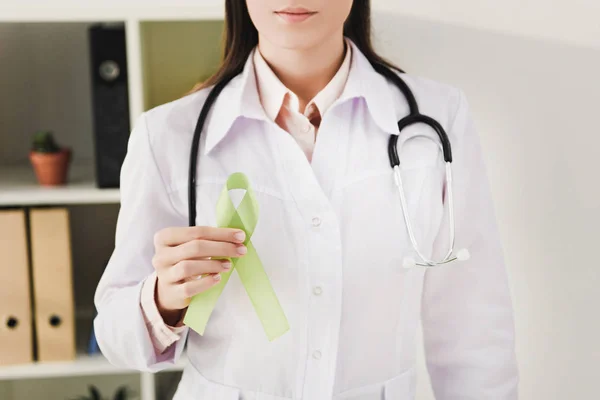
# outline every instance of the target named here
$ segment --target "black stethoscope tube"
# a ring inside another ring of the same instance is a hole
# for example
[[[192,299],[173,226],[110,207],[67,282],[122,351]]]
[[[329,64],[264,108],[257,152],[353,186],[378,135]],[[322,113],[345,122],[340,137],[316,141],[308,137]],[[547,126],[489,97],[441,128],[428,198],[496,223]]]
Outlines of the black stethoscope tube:
[[[443,128],[435,119],[421,114],[416,100],[413,93],[405,82],[396,73],[385,66],[378,64],[373,64],[374,69],[379,73],[393,82],[396,87],[402,92],[409,106],[409,115],[401,119],[398,123],[399,133],[408,126],[418,123],[423,123],[431,127],[437,134],[442,146],[445,161],[451,163],[452,159],[451,145],[447,134]],[[231,80],[237,75],[233,74],[214,86],[211,90],[201,110],[195,129],[191,147],[188,182],[188,198],[189,226],[195,226],[196,222],[196,176],[200,139],[207,117],[212,106],[222,91]],[[394,168],[400,165],[400,160],[398,155],[397,144],[399,135],[391,134],[388,144],[388,154],[391,167]]]

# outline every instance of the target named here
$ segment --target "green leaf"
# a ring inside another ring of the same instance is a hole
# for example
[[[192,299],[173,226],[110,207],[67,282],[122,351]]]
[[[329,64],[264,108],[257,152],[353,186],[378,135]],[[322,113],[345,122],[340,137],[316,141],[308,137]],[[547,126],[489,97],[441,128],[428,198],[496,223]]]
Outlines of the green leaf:
[[[131,390],[127,387],[125,386],[121,386],[117,391],[115,395],[114,400],[126,400],[131,397],[129,396],[134,396],[135,392]]]
[[[94,400],[102,400],[102,397],[99,391],[95,386],[91,385],[90,384],[89,388],[91,395],[91,399]]]
[[[54,139],[53,132],[49,131],[39,131],[35,133],[33,141],[32,150],[36,152],[47,153],[55,153],[60,151],[60,148],[57,144]]]

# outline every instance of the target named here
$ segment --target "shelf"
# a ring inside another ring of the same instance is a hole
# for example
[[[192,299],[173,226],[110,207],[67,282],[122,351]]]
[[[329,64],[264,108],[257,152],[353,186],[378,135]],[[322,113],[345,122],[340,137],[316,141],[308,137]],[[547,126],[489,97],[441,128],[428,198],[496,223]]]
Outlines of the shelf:
[[[54,187],[41,187],[37,182],[31,165],[6,165],[0,166],[0,206],[60,205],[120,203],[119,189],[100,189],[95,186],[94,169],[93,164],[81,163],[75,163],[70,166],[69,175],[69,182],[66,186]]]
[[[221,1],[217,0],[204,1],[205,5],[198,5],[201,1],[178,1],[178,4],[171,4],[167,1],[154,1],[149,3],[137,4],[114,0],[94,3],[69,0],[62,0],[50,2],[38,0],[4,0],[0,6],[0,22],[78,22],[101,21],[146,20],[222,20],[224,16],[224,6]]]
[[[63,362],[52,362],[28,364],[5,367],[0,367],[0,381],[6,381],[30,379],[82,376],[112,375],[123,374],[134,374],[139,373],[139,371],[113,366],[103,355],[80,355],[75,361]],[[181,371],[187,363],[187,358],[183,355],[177,364],[162,371]]]

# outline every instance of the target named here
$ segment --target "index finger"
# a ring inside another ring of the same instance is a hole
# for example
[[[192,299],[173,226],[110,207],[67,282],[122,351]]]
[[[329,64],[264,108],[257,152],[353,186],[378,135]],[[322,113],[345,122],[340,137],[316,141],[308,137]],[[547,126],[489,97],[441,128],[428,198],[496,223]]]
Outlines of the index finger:
[[[155,236],[155,245],[160,246],[177,246],[190,241],[199,239],[222,242],[239,243],[243,243],[246,235],[243,230],[231,228],[222,228],[206,226],[196,226],[192,227],[174,227],[166,228],[158,232]]]

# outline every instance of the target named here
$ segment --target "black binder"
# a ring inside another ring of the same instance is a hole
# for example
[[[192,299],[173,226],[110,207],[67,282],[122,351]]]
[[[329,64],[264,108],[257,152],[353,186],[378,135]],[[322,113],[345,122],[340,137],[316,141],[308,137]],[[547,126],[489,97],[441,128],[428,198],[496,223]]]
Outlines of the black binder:
[[[95,169],[97,186],[101,188],[118,188],[120,181],[120,170],[127,151],[127,146],[130,130],[130,122],[125,28],[123,24],[98,24],[90,27],[89,32],[90,63],[91,67],[93,117],[94,123]]]

